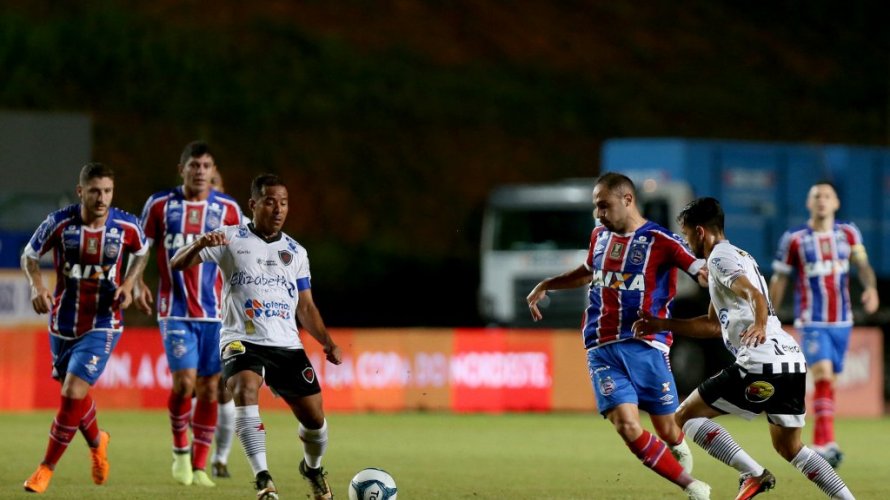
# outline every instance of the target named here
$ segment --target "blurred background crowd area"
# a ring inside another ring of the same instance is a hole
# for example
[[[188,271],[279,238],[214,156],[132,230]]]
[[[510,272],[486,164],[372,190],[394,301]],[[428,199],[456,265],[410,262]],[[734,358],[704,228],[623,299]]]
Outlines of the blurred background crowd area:
[[[477,307],[481,219],[487,195],[496,185],[595,177],[600,171],[600,148],[607,138],[664,136],[887,146],[890,142],[890,37],[878,2],[722,2],[472,1],[271,1],[267,2],[127,1],[64,2],[9,0],[0,5],[0,119],[4,139],[0,137],[0,228],[12,232],[31,232],[49,210],[20,210],[28,200],[72,198],[78,168],[89,159],[106,163],[117,170],[115,205],[138,214],[150,193],[180,184],[176,166],[184,144],[198,138],[209,141],[227,189],[246,210],[250,179],[263,171],[281,174],[290,187],[291,212],[285,229],[308,249],[313,268],[315,297],[328,323],[334,326],[463,326],[485,324]],[[62,122],[58,141],[13,141],[33,114],[50,113]],[[152,324],[154,320],[132,311],[127,324]],[[578,234],[579,248],[586,246],[588,234]]]

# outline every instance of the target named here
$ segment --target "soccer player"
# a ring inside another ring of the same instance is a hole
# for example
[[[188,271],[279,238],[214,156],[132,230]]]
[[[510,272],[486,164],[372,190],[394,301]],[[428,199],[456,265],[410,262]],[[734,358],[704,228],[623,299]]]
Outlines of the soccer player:
[[[863,290],[860,300],[867,314],[875,313],[879,305],[875,274],[869,263],[861,234],[854,224],[835,220],[835,216],[840,204],[835,188],[828,181],[819,181],[810,188],[806,203],[811,216],[806,224],[790,229],[783,234],[773,266],[774,273],[770,282],[769,291],[773,304],[781,304],[790,275],[794,270],[797,276],[795,292],[795,326],[802,334],[802,344],[815,388],[814,402],[815,422],[813,440],[814,448],[835,468],[841,463],[842,454],[835,440],[834,427],[835,376],[842,372],[853,321],[849,288],[849,270],[851,262],[856,265]]]
[[[98,428],[96,407],[88,391],[101,375],[123,329],[122,310],[131,304],[133,288],[146,263],[147,247],[137,217],[111,206],[114,188],[114,172],[101,163],[89,163],[82,168],[76,190],[80,202],[51,213],[38,228],[25,248],[21,258],[21,265],[30,283],[32,306],[37,314],[49,314],[50,349],[52,354],[53,377],[62,383],[60,408],[51,426],[49,442],[43,459],[37,469],[24,483],[25,490],[42,494],[48,487],[56,465],[79,429],[89,445],[92,463],[92,479],[97,486],[106,483],[109,471],[107,448],[111,436]],[[57,285],[51,293],[44,285],[39,264],[40,255],[53,251]],[[129,253],[129,269],[121,283],[123,257]]]
[[[678,395],[669,362],[669,349],[673,336],[666,328],[641,338],[635,338],[631,328],[641,309],[659,317],[669,316],[669,304],[675,295],[677,267],[704,283],[704,261],[696,259],[677,236],[660,226],[643,218],[636,205],[636,192],[632,181],[624,175],[608,172],[597,180],[593,192],[595,215],[602,225],[595,228],[591,234],[587,261],[573,270],[541,281],[527,297],[531,315],[536,322],[543,317],[537,305],[547,291],[589,285],[589,304],[584,316],[583,336],[588,359],[588,366],[599,412],[610,421],[632,452],[649,468],[685,490],[691,499],[709,499],[710,486],[691,477],[692,455],[673,416],[678,404]],[[639,409],[648,412],[658,438],[640,425]]]
[[[724,414],[735,414],[749,420],[765,412],[774,449],[831,498],[852,499],[852,494],[843,481],[821,456],[802,444],[801,435],[804,419],[806,363],[800,348],[792,336],[784,331],[767,296],[767,285],[753,257],[726,240],[724,232],[724,214],[719,202],[713,198],[699,198],[687,205],[678,217],[685,238],[696,255],[707,259],[711,303],[707,315],[689,319],[656,318],[644,310],[632,328],[637,335],[646,336],[665,329],[697,338],[722,337],[726,346],[736,357],[735,363],[704,382],[683,402],[676,414],[677,421],[687,435],[714,457],[741,472],[738,500],[745,500],[774,487],[776,478],[745,452],[725,429],[711,419]]]
[[[220,346],[225,384],[235,398],[236,431],[254,474],[258,499],[279,498],[268,468],[265,447],[265,430],[259,413],[258,392],[264,382],[287,403],[299,422],[298,434],[303,444],[303,459],[299,465],[300,474],[309,481],[315,499],[333,498],[321,461],[327,446],[328,429],[322,404],[321,389],[314,370],[304,351],[295,319],[299,321],[314,339],[322,345],[328,362],[341,364],[341,351],[327,331],[311,294],[309,263],[306,250],[281,230],[288,214],[288,192],[281,179],[274,175],[264,173],[253,180],[249,205],[253,215],[252,223],[224,227],[218,231],[207,233],[179,250],[171,261],[172,268],[179,270],[207,262],[217,263],[225,278],[223,321]]]
[[[168,404],[173,440],[172,477],[180,483],[186,485],[215,486],[205,470],[212,440],[216,429],[218,390],[221,367],[218,350],[222,303],[222,279],[216,264],[209,262],[197,267],[181,271],[171,270],[170,260],[178,249],[206,233],[226,225],[239,224],[242,216],[237,202],[231,197],[212,188],[211,180],[216,171],[214,158],[207,144],[199,140],[187,144],[181,155],[178,168],[183,181],[181,186],[153,194],[146,202],[142,216],[142,225],[149,244],[156,243],[159,278],[157,305],[158,321],[173,382]],[[142,282],[136,304],[146,313],[150,313],[152,300],[150,289]],[[188,435],[189,426],[194,434],[190,448]],[[192,393],[198,398],[192,412]],[[224,469],[222,478],[229,473]]]

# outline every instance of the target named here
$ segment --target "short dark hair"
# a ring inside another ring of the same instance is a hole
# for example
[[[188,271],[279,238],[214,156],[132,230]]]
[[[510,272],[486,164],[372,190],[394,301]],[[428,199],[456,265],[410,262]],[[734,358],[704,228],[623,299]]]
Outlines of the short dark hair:
[[[838,190],[836,185],[831,181],[827,179],[820,179],[812,184],[811,188],[812,187],[823,185],[830,186],[837,195],[838,191]]]
[[[81,170],[79,176],[79,183],[82,185],[86,184],[89,180],[96,178],[106,178],[114,179],[114,171],[109,167],[101,163],[96,162],[92,162],[84,165]]]
[[[678,216],[677,221],[682,227],[689,227],[702,226],[713,230],[724,231],[724,212],[718,200],[712,197],[703,197],[694,200],[685,206]]]
[[[180,161],[180,165],[184,165],[188,162],[190,158],[199,158],[205,154],[213,157],[213,154],[208,144],[201,140],[195,140],[186,145],[181,154]]]
[[[279,176],[269,173],[265,174],[262,174],[253,179],[251,186],[251,190],[250,194],[252,199],[257,200],[263,195],[263,188],[271,186],[286,186]]]
[[[607,172],[599,177],[594,185],[602,185],[611,191],[627,190],[636,197],[636,189],[632,180],[625,175],[614,172]]]

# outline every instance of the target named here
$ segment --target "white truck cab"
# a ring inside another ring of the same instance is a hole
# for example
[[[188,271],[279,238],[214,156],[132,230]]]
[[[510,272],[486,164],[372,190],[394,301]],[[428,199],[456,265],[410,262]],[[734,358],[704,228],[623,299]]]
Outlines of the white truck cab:
[[[529,326],[533,324],[527,307],[526,296],[541,279],[574,269],[585,261],[590,234],[596,224],[593,212],[592,193],[595,179],[569,179],[559,182],[543,184],[506,185],[495,188],[489,196],[482,223],[479,304],[480,314],[489,324],[507,326]],[[658,183],[651,179],[635,179],[641,211],[645,217],[677,232],[675,217],[692,196],[690,188],[684,183]],[[579,327],[583,312],[587,305],[587,286],[575,289],[549,292],[549,304],[541,303],[544,320],[538,325],[544,327]],[[689,278],[678,280],[678,296],[695,293],[696,284]]]

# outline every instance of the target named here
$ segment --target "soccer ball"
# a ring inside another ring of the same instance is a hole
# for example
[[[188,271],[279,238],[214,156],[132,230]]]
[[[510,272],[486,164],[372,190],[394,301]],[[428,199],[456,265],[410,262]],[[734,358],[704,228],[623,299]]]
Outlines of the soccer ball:
[[[348,494],[350,500],[396,500],[397,496],[397,489],[395,481],[390,474],[383,470],[375,468],[367,468],[358,472],[352,479],[349,485]]]

